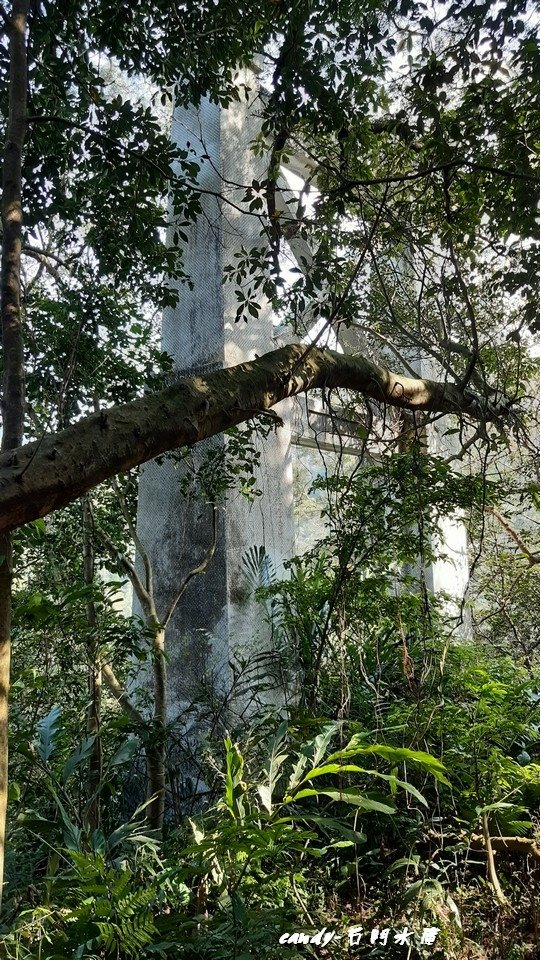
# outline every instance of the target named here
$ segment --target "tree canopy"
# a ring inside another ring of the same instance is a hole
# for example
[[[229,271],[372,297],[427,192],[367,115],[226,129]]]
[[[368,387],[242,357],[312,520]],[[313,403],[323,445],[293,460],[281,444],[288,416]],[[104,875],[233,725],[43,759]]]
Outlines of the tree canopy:
[[[168,4],[91,5],[75,3],[31,8],[28,33],[29,84],[23,169],[26,365],[27,438],[65,426],[95,405],[133,399],[159,369],[159,345],[148,337],[153,318],[175,297],[169,280],[183,277],[181,227],[166,237],[169,212],[189,223],[199,212],[196,163],[172,145],[163,116],[172,100],[187,102],[205,95],[225,104],[240,93],[234,83],[235,67],[263,54],[268,82],[261,120],[269,156],[267,182],[245,185],[243,207],[259,215],[270,247],[257,266],[284,317],[302,336],[308,309],[310,321],[320,315],[330,328],[366,323],[389,357],[405,362],[420,349],[433,358],[442,379],[491,398],[491,391],[517,399],[529,368],[526,334],[535,327],[538,181],[535,121],[538,98],[537,24],[526,4],[450,4],[437,18],[425,4],[351,4],[248,5],[236,19],[227,4],[189,4],[171,11]],[[273,250],[287,241],[272,201],[277,164],[288,151],[299,151],[308,159],[318,199],[309,215],[300,196],[294,230],[309,240],[315,258],[307,276],[285,285]],[[407,290],[397,264],[407,257],[416,289]],[[242,316],[256,299],[247,291]],[[362,283],[368,266],[372,283]],[[7,71],[7,42],[2,54]]]
[[[263,57],[260,148],[269,151],[266,181],[241,185],[241,207],[261,220],[260,256],[251,253],[253,281],[247,285],[245,263],[238,263],[239,321],[257,311],[257,280],[298,337],[317,319],[334,332],[351,326],[369,330],[371,342],[409,374],[412,355],[430,357],[441,381],[462,394],[462,412],[511,409],[522,394],[532,366],[526,343],[537,322],[538,193],[536,111],[538,100],[538,54],[535,13],[525,4],[452,4],[438,14],[419,3],[353,4],[247,5],[239,19],[227,4],[132,5],[39,4],[28,9],[28,99],[12,104],[12,115],[25,142],[22,166],[26,437],[39,438],[68,425],[95,406],[130,400],[151,384],[165,361],[152,330],[160,310],[176,300],[171,280],[190,282],[182,265],[183,227],[201,212],[194,157],[171,144],[166,119],[171,103],[195,102],[204,95],[225,105],[239,95],[234,68]],[[275,208],[276,170],[289,151],[303,155],[318,198],[307,213],[305,194],[298,196],[294,221],[282,224]],[[291,232],[306,239],[314,253],[310,269],[293,283],[284,282],[278,254]],[[20,347],[5,342],[6,357],[14,350],[12,367],[5,365],[4,407],[22,404]],[[2,64],[7,77],[13,32],[6,14]],[[4,211],[5,263],[9,262],[8,212]],[[176,230],[166,230],[172,213]]]

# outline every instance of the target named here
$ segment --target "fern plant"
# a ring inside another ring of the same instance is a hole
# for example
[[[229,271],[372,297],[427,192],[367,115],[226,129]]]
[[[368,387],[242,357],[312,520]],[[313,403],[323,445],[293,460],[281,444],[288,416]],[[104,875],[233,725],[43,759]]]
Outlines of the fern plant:
[[[137,867],[123,859],[109,864],[103,853],[92,854],[66,850],[61,854],[68,867],[48,879],[49,905],[21,912],[12,933],[4,940],[5,957],[19,960],[38,956],[44,960],[64,960],[69,957],[87,960],[106,957],[135,958],[142,956],[151,945],[153,954],[163,955],[169,944],[166,934],[174,917],[178,930],[187,922],[183,912],[189,900],[189,890],[179,877],[180,870],[165,867],[158,857],[143,858]]]

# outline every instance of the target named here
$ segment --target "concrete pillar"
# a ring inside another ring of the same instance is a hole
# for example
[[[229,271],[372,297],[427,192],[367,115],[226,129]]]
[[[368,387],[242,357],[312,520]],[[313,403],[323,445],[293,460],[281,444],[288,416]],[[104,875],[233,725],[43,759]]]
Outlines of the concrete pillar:
[[[180,716],[187,705],[228,693],[236,680],[234,695],[227,708],[235,714],[254,709],[253,694],[263,674],[269,686],[274,686],[273,670],[277,665],[271,629],[264,616],[264,609],[254,598],[246,557],[259,560],[263,577],[270,570],[283,577],[283,561],[294,554],[294,534],[290,412],[289,400],[276,409],[285,426],[258,443],[261,459],[255,482],[263,494],[250,503],[235,489],[218,511],[216,552],[205,573],[192,579],[171,621],[167,634],[169,711],[172,720]],[[263,242],[259,218],[235,209],[245,207],[243,186],[266,177],[265,161],[249,149],[260,128],[256,114],[256,76],[249,70],[239,79],[253,88],[248,101],[243,96],[226,109],[204,100],[198,108],[178,109],[174,114],[172,136],[200,164],[199,185],[207,192],[202,195],[202,213],[188,230],[184,266],[194,285],[180,284],[178,305],[163,314],[163,348],[173,357],[177,376],[230,366],[262,354],[275,346],[270,304],[262,298],[259,317],[235,323],[237,305],[233,283],[222,283],[225,268],[242,248],[260,247]],[[212,508],[201,500],[186,500],[179,485],[187,469],[166,459],[160,466],[155,461],[144,468],[140,483],[138,524],[140,536],[149,549],[154,569],[159,614],[162,618],[182,580],[202,560],[212,540]],[[222,437],[198,445],[191,456],[195,468],[202,463],[210,449],[228,442]],[[264,693],[263,700],[282,704],[284,692],[277,687]],[[240,670],[240,663],[260,659],[260,669]]]

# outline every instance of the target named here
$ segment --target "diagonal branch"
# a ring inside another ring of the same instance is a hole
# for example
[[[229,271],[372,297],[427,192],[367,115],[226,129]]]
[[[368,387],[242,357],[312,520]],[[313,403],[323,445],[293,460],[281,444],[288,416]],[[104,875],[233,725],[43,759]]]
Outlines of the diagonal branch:
[[[136,570],[134,565],[130,560],[107,535],[102,529],[95,525],[94,528],[96,537],[108,551],[114,561],[120,565],[130,580],[141,605],[147,616],[152,616],[153,612],[153,604],[152,599],[145,588]]]
[[[136,724],[140,728],[144,728],[146,722],[144,718],[134,706],[127,693],[118,680],[110,664],[102,662],[101,667],[103,677],[110,691],[114,696],[131,721]]]
[[[520,534],[510,523],[506,517],[500,513],[498,509],[492,506],[486,506],[485,510],[493,515],[508,534],[514,541],[523,555],[528,560],[529,566],[534,566],[540,564],[540,551],[532,551]]]
[[[132,520],[124,493],[121,488],[117,478],[113,478],[112,484],[118,498],[122,514],[127,524],[129,532],[133,540],[135,548],[142,560],[145,572],[145,588],[151,608],[149,612],[157,621],[158,619],[155,608],[155,603],[153,585],[153,572],[149,554],[141,540],[136,527]]]
[[[252,419],[255,413],[270,409],[284,399],[314,389],[339,387],[360,393],[380,403],[408,410],[460,414],[478,421],[511,420],[512,400],[480,396],[471,389],[461,390],[458,385],[419,378],[411,378],[391,371],[362,356],[350,356],[312,346],[307,354],[304,344],[291,344],[236,366],[181,380],[154,394],[92,414],[54,434],[45,434],[41,439],[0,455],[0,531],[10,530],[68,504],[101,482],[178,447],[189,447],[230,427]]]

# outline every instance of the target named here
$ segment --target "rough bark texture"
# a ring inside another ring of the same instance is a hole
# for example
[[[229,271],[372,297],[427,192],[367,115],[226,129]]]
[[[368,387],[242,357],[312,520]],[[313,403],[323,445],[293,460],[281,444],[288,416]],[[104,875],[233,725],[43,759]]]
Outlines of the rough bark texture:
[[[479,420],[492,420],[505,415],[506,407],[486,401],[468,390],[462,391],[455,385],[422,379],[412,379],[392,372],[363,357],[353,357],[301,345],[290,345],[234,367],[187,379],[141,399],[92,414],[56,434],[45,435],[39,440],[0,456],[0,532],[13,529],[69,503],[102,481],[175,448],[192,445],[271,408],[283,399],[315,388],[344,387],[380,402],[412,411],[458,412]]]
[[[29,0],[14,0],[10,16],[5,20],[9,39],[9,111],[3,159],[1,216],[2,220],[1,299],[2,346],[3,353],[2,451],[9,451],[21,445],[23,434],[24,408],[24,384],[23,345],[20,308],[22,227],[22,157],[26,126],[27,69],[26,31]],[[0,905],[3,886],[7,807],[8,771],[8,705],[10,674],[11,640],[12,537],[8,532],[0,538],[0,802]]]
[[[9,450],[18,446],[22,441],[24,410],[24,364],[20,309],[20,282],[22,235],[22,199],[21,195],[22,157],[26,125],[26,99],[27,77],[26,48],[26,21],[29,3],[20,1],[13,4],[12,13],[9,23],[9,47],[10,63],[9,86],[9,115],[3,161],[2,188],[2,251],[1,274],[2,296],[2,344],[4,369],[2,415],[2,450]]]

